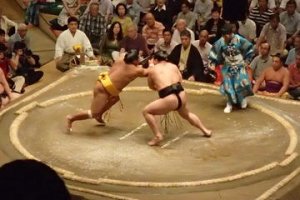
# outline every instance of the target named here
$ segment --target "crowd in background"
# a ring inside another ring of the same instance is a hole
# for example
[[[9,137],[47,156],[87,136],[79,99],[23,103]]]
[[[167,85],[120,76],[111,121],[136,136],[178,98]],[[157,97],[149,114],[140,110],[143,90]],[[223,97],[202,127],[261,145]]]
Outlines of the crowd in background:
[[[217,84],[226,82],[222,70],[227,61],[226,56],[222,57],[223,45],[240,43],[238,49],[243,58],[243,62],[254,93],[279,97],[288,93],[292,99],[300,99],[300,13],[300,0],[242,0],[238,1],[226,0],[221,1],[211,0],[157,0],[153,2],[149,0],[126,0],[122,1],[98,0],[62,0],[63,7],[56,19],[52,20],[49,27],[57,37],[55,51],[56,67],[61,71],[67,71],[74,63],[79,64],[73,56],[78,53],[74,46],[81,44],[80,52],[92,59],[99,59],[101,65],[110,65],[130,49],[138,49],[141,59],[146,57],[159,50],[166,51],[169,55],[169,61],[177,65],[182,73],[184,79]],[[30,50],[30,35],[26,34],[29,26],[38,26],[38,19],[39,9],[45,8],[50,1],[28,0],[27,5],[25,24],[16,25],[1,14],[0,47],[0,62],[1,70],[12,91],[18,93],[24,92],[24,87],[40,80],[44,73],[39,70],[39,57]],[[2,100],[6,96],[11,97],[4,80],[1,79],[0,93]],[[15,27],[12,32],[8,27]],[[230,24],[231,30],[227,31]],[[219,56],[214,58],[214,53]],[[232,34],[229,39],[228,34]]]

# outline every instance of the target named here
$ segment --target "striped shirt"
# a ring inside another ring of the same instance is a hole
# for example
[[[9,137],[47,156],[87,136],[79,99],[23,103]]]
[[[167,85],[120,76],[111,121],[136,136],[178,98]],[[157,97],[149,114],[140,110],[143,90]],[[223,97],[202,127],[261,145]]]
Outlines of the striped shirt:
[[[256,24],[257,28],[259,31],[260,33],[260,31],[265,24],[269,22],[270,16],[274,14],[273,13],[272,10],[268,9],[265,11],[261,13],[260,14],[259,7],[254,7],[256,8],[253,8],[250,12],[249,18],[253,20]]]

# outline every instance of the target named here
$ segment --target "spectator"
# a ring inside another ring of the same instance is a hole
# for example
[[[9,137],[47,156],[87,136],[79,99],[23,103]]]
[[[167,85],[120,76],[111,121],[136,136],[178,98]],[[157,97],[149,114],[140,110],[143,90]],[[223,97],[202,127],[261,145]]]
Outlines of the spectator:
[[[6,56],[6,52],[7,48],[5,45],[1,44],[0,45],[0,67],[8,83],[11,90],[18,93],[23,93],[24,91],[25,78],[22,76],[12,76],[11,70],[10,67],[11,63],[10,59]]]
[[[249,18],[255,22],[256,24],[256,37],[259,37],[261,31],[264,25],[269,22],[270,16],[274,14],[272,10],[268,8],[268,0],[258,0],[258,6],[251,9],[249,16]]]
[[[209,53],[212,47],[212,46],[208,41],[208,31],[204,30],[202,30],[199,35],[199,40],[196,40],[192,42],[192,46],[193,45],[196,47],[200,54],[202,59],[204,68],[207,68],[208,66],[208,59]]]
[[[5,164],[0,167],[0,188],[1,198],[8,200],[43,200],[71,200],[71,197],[62,179],[58,175],[55,171],[48,166],[38,161],[34,160],[16,160]],[[12,187],[14,189],[12,192]]]
[[[159,51],[163,51],[167,53],[169,55],[178,43],[174,42],[176,41],[171,40],[172,38],[172,32],[170,30],[166,29],[164,29],[163,34],[163,38],[160,38],[157,42],[155,46],[154,52],[155,50],[155,52]]]
[[[79,29],[85,33],[90,41],[94,49],[99,51],[102,40],[106,31],[106,25],[107,23],[104,16],[99,13],[99,4],[97,3],[92,3],[89,8],[90,8],[89,12],[85,14],[80,18]]]
[[[197,16],[197,23],[199,27],[199,30],[201,30],[209,19],[210,19],[211,15],[211,11],[212,11],[214,5],[212,0],[196,0],[195,3],[195,5],[193,11]]]
[[[300,52],[298,49],[297,53],[295,63],[294,63],[289,66],[290,82],[288,92],[295,100],[300,100]]]
[[[296,4],[295,0],[289,0],[286,5],[286,11],[282,12],[280,15],[280,23],[286,28],[287,38],[287,44],[289,50],[291,48],[289,48],[293,43],[293,41],[296,35],[299,33],[300,29],[300,14],[297,12],[296,11],[297,4]]]
[[[126,52],[128,52],[133,49],[135,49],[139,52],[139,56],[141,57],[145,57],[149,55],[150,53],[149,49],[147,47],[147,43],[145,39],[141,34],[137,32],[137,25],[133,24],[128,27],[128,35],[124,37],[124,38],[121,43],[121,46],[120,55],[122,55]],[[119,56],[114,55],[112,56],[117,58]]]
[[[170,7],[171,8],[174,5],[166,5],[166,1],[164,0],[156,0],[156,4],[154,8],[152,8],[150,12],[154,15],[156,21],[161,22],[164,26],[164,27],[169,29],[172,27],[173,23],[174,16],[172,15]]]
[[[8,43],[9,50],[11,53],[14,47],[15,42],[20,41],[24,42],[27,48],[30,49],[30,38],[27,33],[28,29],[26,24],[22,23],[18,25],[17,32],[9,38]]]
[[[254,86],[253,91],[255,93],[261,94],[269,96],[280,97],[288,90],[290,77],[288,69],[287,69],[283,66],[284,60],[284,58],[279,54],[274,54],[276,55],[272,55],[272,66],[265,69],[262,73],[258,80],[256,82]],[[261,84],[265,81],[265,88],[263,91],[259,91],[259,88],[261,88]]]
[[[8,44],[6,40],[6,35],[4,30],[0,28],[0,44],[2,44],[6,46],[7,48],[8,46]]]
[[[181,43],[176,46],[168,57],[168,60],[174,64],[177,65],[182,74],[183,79],[189,80],[192,81],[197,81],[206,82],[205,76],[204,75],[204,71],[203,62],[200,54],[195,46],[191,44],[191,35],[189,31],[187,30],[183,30],[180,34],[181,39]]]
[[[284,26],[280,23],[279,15],[277,14],[275,14],[270,17],[270,22],[265,25],[264,26],[258,39],[256,45],[257,50],[261,42],[266,41],[270,44],[271,49],[270,50],[270,54],[272,55],[277,53],[282,54],[283,54],[285,49],[286,35],[286,30]]]
[[[187,23],[187,28],[189,28],[191,30],[195,30],[195,27],[197,16],[194,12],[191,11],[191,7],[190,3],[186,0],[182,3],[181,8],[181,12],[178,13],[177,18],[178,19],[184,19]]]
[[[4,33],[8,33],[11,28],[15,28],[13,29],[17,30],[17,23],[14,22],[4,15],[3,14],[3,10],[4,9],[0,8],[0,28],[4,30],[6,32]],[[5,34],[5,38],[7,41],[9,36],[8,34]]]
[[[90,0],[88,5],[85,11],[84,12],[85,15],[90,10],[89,8],[92,3],[98,3],[100,6],[99,13],[103,15],[104,16],[105,16],[107,22],[110,22],[113,16],[114,8],[111,0]]]
[[[103,45],[101,48],[101,64],[110,66],[112,65],[114,60],[112,56],[112,53],[115,51],[119,52],[121,47],[121,42],[123,39],[123,35],[121,27],[121,24],[118,22],[113,22],[109,28],[105,38],[104,37]]]
[[[112,18],[112,22],[119,21],[122,27],[122,31],[125,37],[127,35],[127,31],[129,26],[133,23],[130,17],[128,16],[127,15],[127,9],[125,4],[121,3],[117,4],[115,11],[117,15]]]
[[[14,46],[13,55],[11,59],[12,75],[13,76],[23,76],[25,79],[25,85],[29,85],[33,84],[37,82],[43,77],[44,73],[41,71],[37,71],[34,69],[36,64],[35,60],[32,56],[32,53],[26,49],[26,45],[23,42],[17,41]]]
[[[260,76],[261,74],[266,68],[271,66],[272,64],[272,58],[270,55],[270,45],[266,42],[264,42],[260,44],[259,51],[259,55],[258,55],[254,58],[250,64],[250,65],[252,71],[253,79],[253,83],[254,85],[256,81]],[[261,87],[265,87],[265,84],[263,83],[262,82]]]
[[[63,8],[59,14],[57,20],[51,26],[53,32],[56,36],[57,37],[62,33],[60,32],[67,30],[68,28],[67,23],[68,25],[68,18],[71,17],[77,17],[79,16],[80,0],[62,0],[64,8],[63,6]]]
[[[125,0],[125,4],[128,12],[128,15],[132,20],[134,24],[138,25],[140,21],[140,14],[142,9],[138,3],[136,1],[132,0]]]
[[[249,15],[248,10],[244,20],[238,21],[239,25],[238,33],[245,38],[251,42],[254,43],[256,38],[256,25],[254,21],[249,18],[248,13]]]
[[[7,81],[3,72],[1,68],[0,69],[0,109],[1,109],[11,101],[17,97],[11,91],[11,90]],[[2,194],[1,195],[2,197]]]
[[[295,39],[294,40],[294,48],[289,51],[285,64],[288,65],[289,65],[295,62],[296,52],[296,51],[300,50],[300,35],[296,35]]]
[[[80,51],[85,54],[91,59],[95,59],[95,58],[91,44],[88,38],[85,34],[85,33],[77,29],[78,27],[78,19],[75,17],[70,17],[68,20],[68,29],[62,32],[59,36],[56,42],[55,48],[55,52],[56,68],[61,71],[63,72],[69,70],[71,62],[74,58],[75,54],[74,46],[79,44],[81,48]]]
[[[193,31],[187,28],[187,24],[185,20],[183,19],[178,19],[176,22],[175,27],[176,25],[176,27],[173,33],[172,40],[173,41],[179,44],[181,43],[181,32],[185,30],[189,31],[191,36],[191,41],[194,41],[195,39],[195,35]]]
[[[224,26],[225,22],[224,20],[220,18],[220,9],[218,8],[214,8],[211,12],[211,19],[208,20],[205,25],[204,29],[208,31],[209,33],[209,41],[212,45],[213,44],[222,36],[221,32],[221,28]]]
[[[281,0],[280,6],[279,7],[280,11],[282,11],[286,9],[286,5],[289,0]],[[295,1],[297,5],[296,9],[299,14],[300,12],[300,0],[295,0]]]
[[[276,5],[275,0],[268,0],[267,3],[268,10],[269,9],[273,11],[277,10],[276,9]],[[258,6],[258,2],[260,1],[256,0],[250,0],[251,2],[249,8],[249,10],[251,10],[256,7]]]
[[[152,51],[154,50],[154,47],[158,40],[163,37],[163,31],[165,28],[163,24],[159,22],[155,21],[155,19],[152,13],[148,13],[145,15],[145,19],[146,23],[143,28],[142,30],[142,34],[145,39],[146,39],[147,45],[149,50]]]

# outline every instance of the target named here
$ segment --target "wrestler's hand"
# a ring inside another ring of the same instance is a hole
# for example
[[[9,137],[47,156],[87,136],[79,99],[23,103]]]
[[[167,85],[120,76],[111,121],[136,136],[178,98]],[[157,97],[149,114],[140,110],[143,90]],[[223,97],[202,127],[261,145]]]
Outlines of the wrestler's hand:
[[[193,75],[189,77],[188,80],[191,81],[195,81],[195,77]]]

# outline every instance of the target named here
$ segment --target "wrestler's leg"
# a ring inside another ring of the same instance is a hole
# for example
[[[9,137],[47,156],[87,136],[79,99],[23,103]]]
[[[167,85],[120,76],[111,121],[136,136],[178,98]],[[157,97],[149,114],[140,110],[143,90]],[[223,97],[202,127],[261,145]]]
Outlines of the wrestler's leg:
[[[149,104],[144,108],[143,113],[145,119],[152,131],[154,135],[154,138],[150,141],[147,143],[151,146],[156,145],[162,140],[163,140],[163,136],[159,128],[159,126],[155,118],[155,115],[161,115],[166,114],[171,111],[175,109],[177,106],[176,101],[177,103],[177,99],[175,95],[170,96],[166,97],[163,99],[159,99],[154,101]]]
[[[198,128],[203,132],[205,137],[211,137],[212,131],[209,129],[207,129],[198,117],[198,116],[188,110],[186,103],[187,100],[186,99],[184,94],[181,94],[180,96],[183,102],[182,106],[178,111],[181,117],[188,121],[190,124]]]
[[[95,119],[100,123],[106,123],[104,122],[102,117],[104,113],[108,110],[115,104],[120,100],[119,96],[112,96],[108,98],[108,100],[103,109],[99,115],[95,116]]]
[[[107,102],[108,96],[108,95],[101,87],[100,89],[96,86],[94,90],[94,96],[91,105],[91,109],[86,111],[83,111],[77,114],[73,115],[68,115],[67,118],[67,127],[70,132],[72,128],[72,123],[75,121],[82,120],[91,119],[89,118],[94,118],[100,114],[98,113],[101,113]]]

